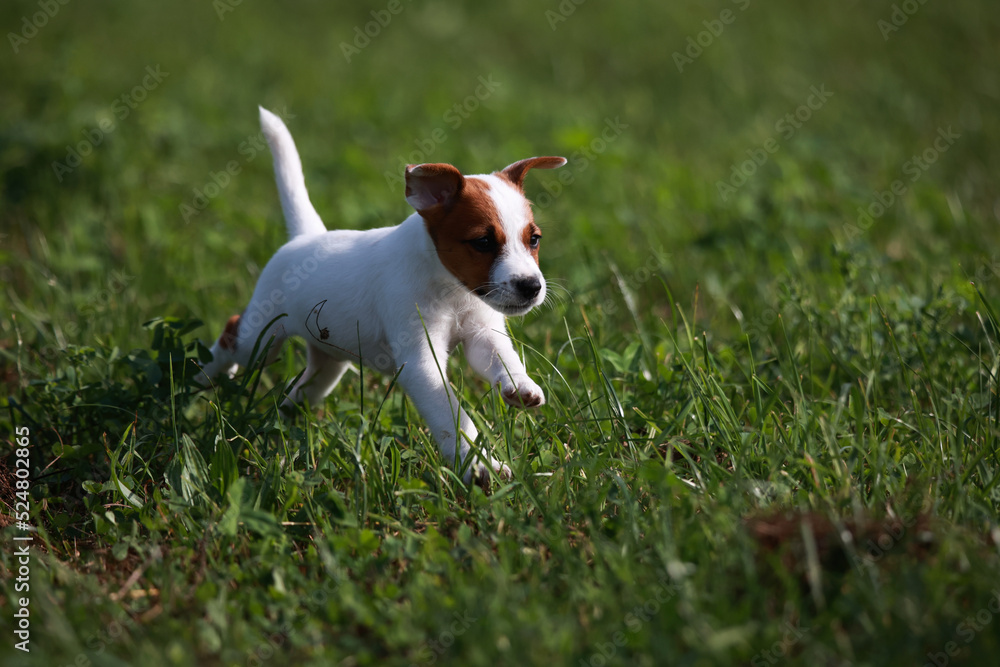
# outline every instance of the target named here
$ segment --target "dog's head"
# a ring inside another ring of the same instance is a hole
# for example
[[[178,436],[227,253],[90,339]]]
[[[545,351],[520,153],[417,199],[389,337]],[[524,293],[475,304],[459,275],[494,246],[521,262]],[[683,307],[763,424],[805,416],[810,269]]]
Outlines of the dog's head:
[[[522,188],[524,174],[531,168],[553,169],[567,164],[563,157],[535,157],[519,161],[498,172],[487,175],[464,176],[450,164],[409,165],[406,169],[406,201],[422,215],[441,262],[459,281],[491,307],[505,315],[522,315],[544,300],[547,287],[538,265],[538,255],[541,233]]]

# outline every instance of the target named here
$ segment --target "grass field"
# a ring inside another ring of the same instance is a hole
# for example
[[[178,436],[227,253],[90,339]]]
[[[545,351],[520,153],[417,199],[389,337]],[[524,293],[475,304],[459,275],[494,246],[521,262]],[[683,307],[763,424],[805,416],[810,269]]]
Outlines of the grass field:
[[[985,665],[1000,652],[1000,232],[1000,8],[986,0],[814,3],[745,0],[677,3],[513,2],[84,3],[41,0],[0,4],[0,276],[0,497],[3,501],[0,664],[9,665],[780,665]],[[269,157],[258,135],[257,104],[283,114],[299,145],[313,201],[329,227],[360,229],[396,224],[408,214],[400,177],[406,162],[450,162],[469,174],[489,171],[530,155],[566,155],[562,172],[532,172],[526,186],[545,234],[540,264],[558,292],[547,306],[509,324],[549,402],[535,412],[511,410],[454,355],[451,375],[483,439],[515,472],[488,495],[464,487],[440,458],[410,400],[386,378],[351,371],[317,415],[286,422],[275,409],[283,388],[305,363],[302,343],[208,394],[191,389],[191,361],[248,300],[260,270],[286,237]],[[25,503],[30,531],[17,527]]]

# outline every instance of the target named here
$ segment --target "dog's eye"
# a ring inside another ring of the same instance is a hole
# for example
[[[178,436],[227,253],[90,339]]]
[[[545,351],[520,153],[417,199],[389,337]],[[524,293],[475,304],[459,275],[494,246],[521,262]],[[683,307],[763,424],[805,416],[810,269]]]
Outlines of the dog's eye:
[[[466,241],[474,250],[485,253],[488,252],[493,252],[496,248],[496,241],[490,236],[484,236]]]
[[[538,248],[540,243],[541,238],[541,234],[533,234],[529,240],[529,247],[533,249]]]

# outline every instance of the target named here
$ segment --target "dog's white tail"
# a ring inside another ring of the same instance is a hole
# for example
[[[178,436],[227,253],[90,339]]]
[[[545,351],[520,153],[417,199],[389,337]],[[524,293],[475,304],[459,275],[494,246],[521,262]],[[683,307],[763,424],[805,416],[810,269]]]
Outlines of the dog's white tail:
[[[320,234],[327,231],[321,219],[310,201],[306,188],[300,159],[294,141],[286,126],[278,116],[260,106],[260,120],[263,133],[270,147],[273,157],[274,169],[283,211],[290,239],[304,234],[309,235]]]

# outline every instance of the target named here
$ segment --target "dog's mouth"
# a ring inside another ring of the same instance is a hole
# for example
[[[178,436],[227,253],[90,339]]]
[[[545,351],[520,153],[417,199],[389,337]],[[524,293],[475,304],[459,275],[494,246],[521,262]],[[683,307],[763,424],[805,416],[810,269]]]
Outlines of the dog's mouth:
[[[529,302],[529,303],[522,305],[503,305],[493,304],[487,301],[488,305],[489,305],[499,312],[508,317],[524,315],[534,308],[534,304]]]
[[[474,290],[475,294],[490,307],[507,317],[525,315],[533,309],[539,302],[537,297],[528,299],[510,294],[505,291],[494,288],[481,287]]]

